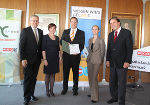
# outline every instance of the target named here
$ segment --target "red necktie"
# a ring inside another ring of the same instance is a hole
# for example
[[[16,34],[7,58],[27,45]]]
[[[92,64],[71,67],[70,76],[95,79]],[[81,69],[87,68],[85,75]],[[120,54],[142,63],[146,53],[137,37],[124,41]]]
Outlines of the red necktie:
[[[117,33],[119,32],[115,31],[114,40],[115,43],[117,36]]]

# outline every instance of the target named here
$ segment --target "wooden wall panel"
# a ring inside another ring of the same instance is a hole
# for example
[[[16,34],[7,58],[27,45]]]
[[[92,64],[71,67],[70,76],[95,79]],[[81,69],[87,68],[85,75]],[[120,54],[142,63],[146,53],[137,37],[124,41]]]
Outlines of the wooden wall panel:
[[[111,14],[112,12],[125,13],[130,13],[139,14],[143,14],[143,4],[142,0],[109,0],[109,18],[111,18]],[[138,73],[134,71],[129,70],[128,72],[128,76],[131,75],[129,76],[133,76],[137,77],[134,79],[136,80],[128,79],[128,82],[133,82],[138,80]],[[106,68],[106,72],[105,77],[106,75],[106,81],[109,81],[109,68]],[[108,29],[110,33],[110,28],[111,30],[110,25],[108,28]]]
[[[143,14],[143,4],[142,0],[114,0],[116,1],[112,0],[109,0],[109,19],[111,17],[111,13],[113,12],[124,13],[130,13],[139,14]],[[109,33],[110,31],[110,26],[108,27],[109,29]]]
[[[114,0],[116,1],[112,0],[109,0],[109,19],[111,17],[111,13],[113,12],[124,13],[130,13],[139,14],[143,14],[143,4],[142,0]],[[109,33],[110,31],[110,26],[108,27],[109,29]]]
[[[80,6],[89,7],[93,7],[102,8],[102,13],[101,28],[101,36],[104,40],[105,34],[105,22],[106,8],[106,0],[68,0],[70,1],[69,4],[69,11],[72,5],[73,6]],[[101,64],[99,75],[98,76],[98,80],[101,81],[102,81],[103,75],[103,68]]]
[[[145,23],[144,30],[145,28],[144,32],[145,36],[144,37],[144,47],[149,46],[150,46],[150,18],[149,20],[150,16],[150,1],[148,1],[146,2],[145,11]]]
[[[33,14],[42,13],[40,14],[58,13],[59,15],[59,26],[61,27],[58,27],[60,31],[59,37],[61,37],[63,31],[65,27],[65,23],[66,7],[66,0],[29,0],[29,16],[31,16]],[[41,80],[43,81],[44,80],[43,67],[43,61],[42,63],[39,70],[38,78],[36,79]],[[62,65],[60,65],[60,71],[61,72],[57,73],[56,77],[56,81],[62,81]]]
[[[25,27],[25,23],[26,13],[26,0],[0,0],[0,8],[4,8],[13,9],[17,9],[22,10],[22,17],[21,24],[22,28]]]
[[[150,1],[147,1],[145,7],[145,23],[144,30],[145,28],[144,32],[145,36],[144,34],[144,47],[149,46],[150,46],[150,18],[149,20],[150,16]],[[150,82],[150,73],[142,72],[141,75],[142,82]]]

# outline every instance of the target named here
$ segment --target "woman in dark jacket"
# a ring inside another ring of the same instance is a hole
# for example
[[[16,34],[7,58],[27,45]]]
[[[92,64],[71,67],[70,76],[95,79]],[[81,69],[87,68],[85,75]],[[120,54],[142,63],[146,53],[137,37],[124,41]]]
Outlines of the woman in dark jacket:
[[[54,35],[56,31],[56,25],[52,23],[48,25],[49,34],[45,35],[44,34],[42,45],[42,53],[44,62],[44,66],[45,80],[46,90],[46,94],[49,98],[51,94],[53,96],[54,96],[53,89],[55,78],[55,74],[59,72],[59,60],[61,60],[60,54],[59,41],[59,37]],[[50,85],[50,90],[49,87],[49,83]]]

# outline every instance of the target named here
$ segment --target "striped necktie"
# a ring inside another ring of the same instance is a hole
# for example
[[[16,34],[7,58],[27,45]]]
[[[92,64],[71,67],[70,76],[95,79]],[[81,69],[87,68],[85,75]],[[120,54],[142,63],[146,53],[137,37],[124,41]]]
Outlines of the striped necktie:
[[[71,41],[75,40],[74,39],[74,30],[72,30],[72,34],[71,32],[70,37]]]

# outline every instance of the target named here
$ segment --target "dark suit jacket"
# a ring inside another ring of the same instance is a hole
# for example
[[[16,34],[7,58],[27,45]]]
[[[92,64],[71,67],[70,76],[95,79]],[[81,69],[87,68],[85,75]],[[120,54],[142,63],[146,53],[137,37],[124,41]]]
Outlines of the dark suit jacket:
[[[83,50],[85,41],[85,35],[84,31],[77,29],[77,31],[75,35],[75,37],[73,41],[71,41],[70,36],[70,29],[66,29],[68,30],[64,30],[64,32],[63,32],[60,42],[62,46],[62,40],[66,40],[65,41],[70,43],[71,44],[79,44],[80,52]]]
[[[30,64],[32,64],[37,60],[41,60],[42,54],[41,46],[42,44],[43,31],[39,29],[38,30],[39,39],[38,44],[37,44],[34,33],[31,27],[26,27],[28,28],[24,28],[21,33],[20,36],[19,51],[20,49],[20,59],[23,60],[28,60],[26,61]]]
[[[119,68],[123,68],[124,61],[125,62],[131,63],[132,59],[133,47],[133,42],[131,32],[129,30],[122,28],[121,27],[120,33],[119,33],[117,38],[115,43],[114,40],[114,31],[109,34],[108,41],[107,53],[106,57],[106,61],[110,61],[110,67],[113,67],[114,65]]]

